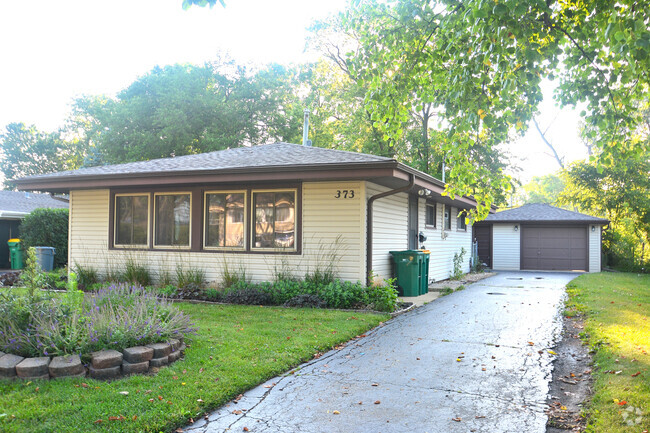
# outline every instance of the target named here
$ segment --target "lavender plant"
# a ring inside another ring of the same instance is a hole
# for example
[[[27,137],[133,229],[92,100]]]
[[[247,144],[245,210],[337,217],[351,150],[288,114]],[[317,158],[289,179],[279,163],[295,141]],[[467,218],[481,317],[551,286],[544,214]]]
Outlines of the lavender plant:
[[[25,314],[25,301],[16,297],[4,300],[15,306],[13,317],[22,320],[14,320],[0,312],[0,350],[24,356],[49,356],[78,353],[83,354],[106,348],[118,349],[133,346],[165,341],[171,338],[183,337],[196,331],[189,318],[166,300],[146,291],[139,287],[124,285],[113,285],[100,291],[92,296],[86,296],[80,304],[77,299],[71,303],[67,297],[49,299],[49,303],[39,303],[36,314],[30,312]],[[9,310],[3,301],[3,308]]]

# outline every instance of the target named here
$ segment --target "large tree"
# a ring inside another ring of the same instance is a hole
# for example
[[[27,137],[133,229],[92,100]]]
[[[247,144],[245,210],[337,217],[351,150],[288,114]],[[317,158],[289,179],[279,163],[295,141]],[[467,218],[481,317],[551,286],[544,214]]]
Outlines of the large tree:
[[[641,105],[649,97],[650,33],[648,26],[650,3],[628,0],[571,2],[528,0],[444,0],[436,2],[425,0],[376,1],[367,0],[360,2],[339,16],[339,25],[356,45],[340,55],[349,70],[359,78],[366,89],[365,104],[372,113],[375,126],[395,141],[404,133],[403,125],[412,113],[432,104],[444,120],[441,124],[449,139],[445,145],[445,155],[455,175],[450,193],[473,193],[488,204],[495,198],[487,188],[478,187],[481,176],[466,159],[467,150],[474,145],[490,149],[526,128],[542,98],[540,84],[542,77],[559,78],[557,98],[563,104],[585,103],[583,117],[590,130],[590,138],[601,150],[600,164],[609,164],[621,159],[642,158],[648,151],[648,143],[636,140],[632,133],[644,119],[639,115]],[[496,180],[489,186],[504,185],[506,179]],[[482,207],[480,214],[485,214],[487,207]]]
[[[82,98],[76,101],[72,125],[84,138],[90,150],[88,164],[124,162],[205,152],[277,140],[293,141],[302,134],[300,129],[302,116],[299,105],[291,96],[297,72],[281,66],[273,65],[261,70],[252,72],[230,61],[219,61],[201,66],[175,65],[155,68],[149,73],[139,78],[114,98],[95,96]]]
[[[83,150],[78,141],[74,139],[68,140],[64,138],[64,134],[60,131],[49,133],[40,131],[33,125],[28,126],[22,123],[12,123],[7,125],[4,133],[0,134],[0,148],[1,164],[0,169],[4,176],[4,189],[14,188],[9,180],[26,176],[35,175],[78,168],[83,163]]]

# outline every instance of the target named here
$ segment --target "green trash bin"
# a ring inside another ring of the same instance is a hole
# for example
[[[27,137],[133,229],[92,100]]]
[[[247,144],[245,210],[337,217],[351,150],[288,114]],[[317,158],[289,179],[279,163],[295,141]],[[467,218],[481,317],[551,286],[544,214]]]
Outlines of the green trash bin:
[[[423,265],[425,254],[420,251],[412,250],[406,250],[404,251],[389,251],[393,258],[394,268],[394,276],[397,280],[398,292],[399,296],[410,297],[418,296],[421,294]]]
[[[24,269],[23,258],[23,253],[21,245],[21,240],[17,238],[14,238],[7,241],[9,247],[10,257],[11,269],[15,270]]]
[[[423,258],[421,267],[420,278],[420,295],[428,293],[429,277],[430,250],[419,250],[422,254]]]

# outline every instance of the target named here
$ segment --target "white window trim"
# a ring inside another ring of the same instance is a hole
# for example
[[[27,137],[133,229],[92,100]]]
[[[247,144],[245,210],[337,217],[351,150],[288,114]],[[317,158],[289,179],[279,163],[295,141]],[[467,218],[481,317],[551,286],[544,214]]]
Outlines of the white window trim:
[[[298,189],[296,188],[290,188],[286,189],[251,189],[250,205],[251,211],[250,232],[251,236],[250,251],[273,252],[297,252],[298,236]],[[284,192],[294,192],[294,244],[292,248],[271,248],[255,247],[254,243],[256,234],[255,229],[255,204],[254,195],[257,193],[266,193],[269,192],[279,193]]]
[[[431,228],[435,229],[437,226],[437,215],[438,203],[436,202],[427,202],[429,203],[425,203],[425,227],[427,228]],[[429,207],[433,207],[434,211],[433,220],[433,224],[428,224],[427,221],[427,211]]]
[[[248,232],[247,227],[248,229],[247,213],[249,197],[248,197],[247,190],[211,190],[209,191],[205,191],[203,197],[203,205],[204,203],[202,219],[203,225],[202,229],[203,233],[202,238],[202,249],[209,251],[246,251]],[[237,193],[244,193],[244,220],[243,224],[244,228],[244,237],[243,246],[239,247],[230,247],[206,246],[206,230],[208,222],[207,213],[207,194],[235,194]]]
[[[191,250],[192,240],[192,209],[193,195],[191,191],[175,191],[171,192],[158,192],[154,193],[153,199],[151,205],[153,208],[153,240],[152,244],[154,249],[164,249],[187,250]],[[156,244],[155,236],[156,230],[156,219],[155,202],[157,196],[168,196],[170,195],[189,195],[190,201],[189,229],[188,240],[188,245],[160,245]]]
[[[442,216],[442,223],[441,227],[442,231],[452,231],[453,227],[452,219],[452,213],[453,207],[447,204],[443,205]],[[446,225],[445,210],[447,210],[449,217],[449,228],[446,228]]]
[[[151,211],[152,201],[149,193],[121,193],[117,194],[114,194],[113,203],[114,210],[113,215],[113,247],[117,248],[136,249],[149,248],[150,243],[151,225]],[[137,196],[143,196],[147,197],[147,239],[145,244],[121,244],[117,243],[118,229],[117,230],[118,221],[117,210],[118,212],[117,201],[117,197],[134,197]]]

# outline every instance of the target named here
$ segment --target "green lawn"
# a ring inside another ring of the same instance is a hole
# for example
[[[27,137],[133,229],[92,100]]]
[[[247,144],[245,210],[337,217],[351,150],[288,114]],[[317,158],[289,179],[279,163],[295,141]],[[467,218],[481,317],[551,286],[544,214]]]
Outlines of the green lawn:
[[[650,429],[650,275],[641,275],[630,273],[601,273],[583,275],[571,282],[568,288],[569,297],[568,312],[580,312],[585,314],[584,337],[594,351],[594,394],[587,411],[588,421],[587,432],[617,433],[621,432],[640,433]]]
[[[156,376],[134,376],[109,383],[93,380],[89,378],[26,382],[22,381],[0,381],[0,431],[5,432],[170,432],[187,424],[189,418],[197,418],[260,383],[286,371],[311,358],[317,353],[364,333],[389,317],[385,315],[327,310],[295,309],[252,306],[223,306],[180,303],[179,307],[193,318],[200,331],[190,342],[185,358],[163,369]]]

